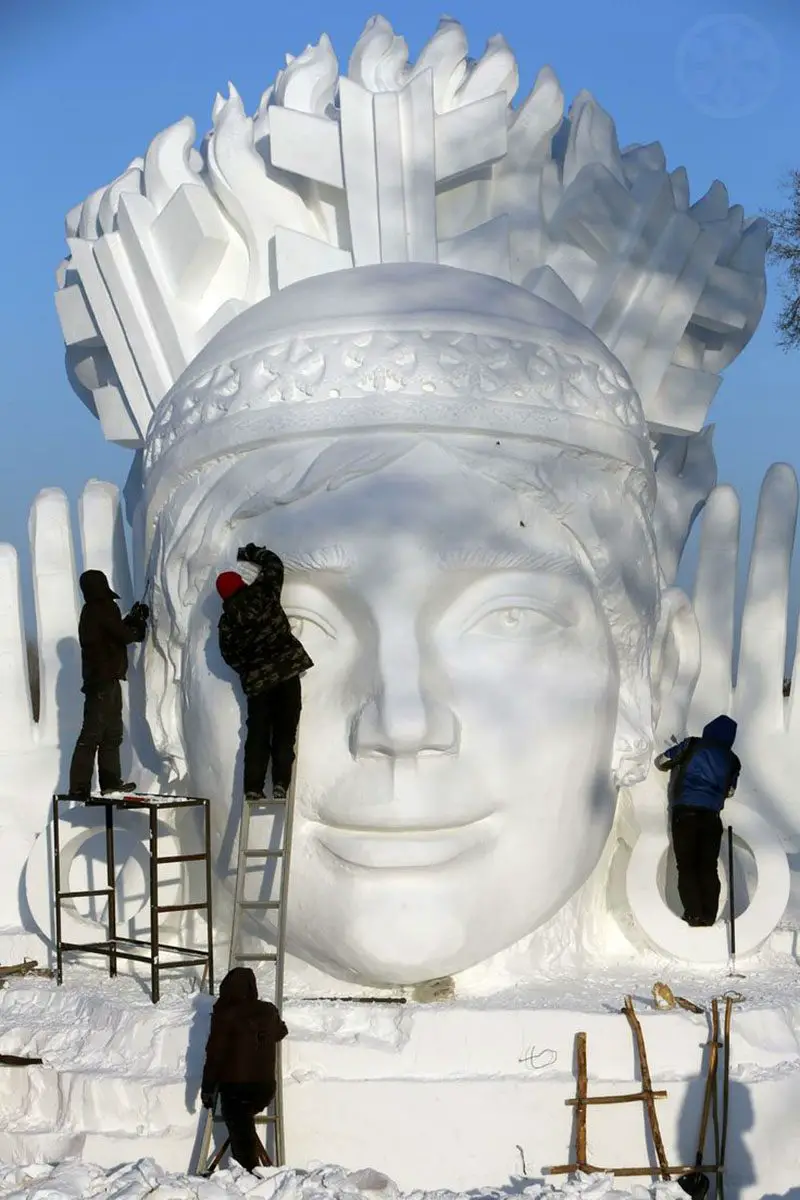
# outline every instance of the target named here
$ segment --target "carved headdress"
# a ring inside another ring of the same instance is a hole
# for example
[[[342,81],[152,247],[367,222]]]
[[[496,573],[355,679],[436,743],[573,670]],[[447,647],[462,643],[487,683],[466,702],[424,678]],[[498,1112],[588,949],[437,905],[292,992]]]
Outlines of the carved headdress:
[[[188,117],[160,134],[123,175],[78,206],[66,219],[70,256],[60,269],[57,299],[74,386],[98,415],[108,438],[132,447],[143,446],[160,402],[222,327],[236,316],[294,283],[330,272],[388,263],[439,264],[507,280],[556,305],[593,332],[629,374],[652,431],[686,434],[700,430],[724,369],[751,337],[763,309],[767,223],[746,220],[719,182],[692,206],[684,169],[668,171],[659,144],[619,149],[613,122],[588,93],[580,93],[566,117],[555,75],[545,67],[524,102],[512,108],[518,84],[517,61],[501,37],[492,38],[479,62],[469,60],[463,28],[444,19],[415,64],[408,61],[407,45],[381,17],[370,20],[343,75],[326,36],[288,63],[250,118],[234,88],[214,105],[212,130],[196,151],[194,123]]]
[[[517,108],[517,61],[501,37],[492,38],[479,61],[470,60],[462,26],[446,18],[414,64],[385,19],[370,20],[343,74],[327,37],[287,63],[251,118],[234,88],[214,103],[212,132],[194,149],[196,127],[188,117],[162,132],[118,180],[94,193],[66,218],[70,256],[59,269],[57,301],[73,383],[111,440],[143,451],[148,543],[156,535],[168,594],[176,577],[191,578],[180,555],[193,512],[204,508],[212,525],[211,477],[250,448],[272,446],[279,460],[284,445],[313,437],[346,453],[363,432],[424,431],[464,448],[465,436],[504,449],[488,458],[517,492],[535,484],[563,508],[560,480],[531,479],[525,460],[525,440],[556,447],[553,462],[581,453],[615,473],[614,489],[597,486],[584,519],[573,496],[570,519],[589,522],[582,539],[606,597],[628,595],[607,602],[615,638],[624,651],[638,729],[646,726],[648,656],[658,591],[652,539],[655,465],[661,513],[654,511],[661,569],[671,578],[692,516],[714,482],[715,466],[703,423],[724,369],[739,353],[757,326],[764,303],[767,224],[746,219],[719,182],[692,205],[684,169],[669,171],[658,143],[620,150],[613,122],[589,93],[581,93],[565,116],[562,89],[547,67]],[[626,519],[641,527],[635,551]],[[180,629],[163,658],[178,652]],[[611,544],[628,546],[615,564]],[[194,538],[206,553],[213,538]],[[181,504],[165,504],[177,487]],[[191,485],[201,469],[205,487]]]

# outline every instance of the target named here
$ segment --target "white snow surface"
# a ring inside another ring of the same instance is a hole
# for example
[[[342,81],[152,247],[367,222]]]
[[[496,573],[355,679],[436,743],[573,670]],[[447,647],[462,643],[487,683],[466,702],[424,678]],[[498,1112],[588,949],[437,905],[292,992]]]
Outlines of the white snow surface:
[[[608,1176],[569,1180],[547,1174],[547,1165],[569,1161],[573,1116],[564,1101],[574,1093],[574,1040],[577,1029],[587,1032],[591,1093],[635,1091],[639,1077],[630,1030],[620,1011],[623,995],[632,994],[642,1021],[654,1085],[669,1092],[657,1110],[671,1165],[695,1161],[708,1014],[656,1010],[650,988],[659,977],[681,995],[702,1005],[734,988],[742,995],[734,1010],[731,1064],[731,1119],[725,1182],[738,1200],[786,1196],[797,1186],[796,1115],[800,1103],[800,977],[794,957],[774,951],[746,964],[739,979],[719,973],[608,970],[528,983],[527,987],[490,997],[474,994],[443,1004],[366,1005],[294,994],[283,1007],[290,1030],[284,1066],[288,1161],[300,1169],[262,1172],[257,1179],[233,1167],[205,1181],[186,1175],[198,1145],[200,1075],[213,997],[198,992],[196,980],[170,976],[160,1005],[152,1005],[142,980],[131,975],[108,980],[98,968],[70,967],[63,988],[43,979],[14,979],[0,989],[0,1053],[42,1058],[42,1066],[0,1069],[0,1163],[0,1198],[156,1197],[160,1200],[249,1195],[311,1200],[342,1196],[372,1200],[527,1197],[681,1197],[681,1191]],[[648,1161],[641,1109],[633,1105],[592,1110],[590,1128],[592,1162],[609,1167]]]
[[[230,1197],[248,1196],[256,1200],[383,1200],[455,1200],[463,1194],[446,1191],[402,1193],[391,1179],[369,1168],[351,1172],[337,1166],[319,1166],[309,1172],[289,1169],[259,1169],[255,1177],[238,1168],[219,1171],[210,1179],[165,1172],[150,1158],[108,1170],[72,1159],[54,1166],[45,1164],[0,1167],[0,1196],[22,1200],[77,1200],[90,1197],[106,1200],[138,1200],[147,1196],[153,1200],[220,1200]],[[530,1200],[570,1197],[586,1200],[616,1200],[633,1196],[636,1200],[667,1200],[685,1195],[677,1184],[634,1185],[629,1190],[617,1186],[612,1175],[576,1176],[556,1186],[515,1179],[513,1189],[480,1189],[464,1194],[466,1200],[504,1200],[511,1195]]]

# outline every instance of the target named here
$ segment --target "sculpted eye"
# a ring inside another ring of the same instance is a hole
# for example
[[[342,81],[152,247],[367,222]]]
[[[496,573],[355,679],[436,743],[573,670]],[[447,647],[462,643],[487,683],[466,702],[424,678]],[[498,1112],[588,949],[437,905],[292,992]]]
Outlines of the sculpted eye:
[[[499,607],[484,613],[465,630],[467,635],[509,639],[540,638],[554,635],[564,628],[566,623],[554,614],[530,607],[517,605]]]
[[[304,612],[292,611],[287,610],[291,631],[301,642],[313,637],[322,637],[326,639],[335,639],[336,633],[329,623],[316,613],[312,615]]]

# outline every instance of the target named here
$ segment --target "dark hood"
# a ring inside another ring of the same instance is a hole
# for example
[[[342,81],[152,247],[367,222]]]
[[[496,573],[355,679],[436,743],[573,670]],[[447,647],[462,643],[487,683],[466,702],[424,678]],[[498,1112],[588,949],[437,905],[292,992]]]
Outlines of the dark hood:
[[[238,967],[231,970],[222,981],[219,991],[218,1005],[226,1006],[256,1000],[258,996],[256,978],[251,968]]]
[[[104,573],[98,570],[88,570],[81,575],[79,582],[85,601],[93,601],[111,598],[116,600],[120,597],[112,590]]]
[[[703,738],[725,746],[731,748],[734,743],[737,731],[737,723],[728,716],[720,715],[706,725],[703,731]]]

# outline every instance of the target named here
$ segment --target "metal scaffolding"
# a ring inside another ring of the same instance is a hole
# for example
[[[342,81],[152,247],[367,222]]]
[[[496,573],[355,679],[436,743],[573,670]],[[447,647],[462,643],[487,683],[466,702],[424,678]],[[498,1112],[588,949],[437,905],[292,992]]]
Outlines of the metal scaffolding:
[[[116,976],[118,958],[144,962],[150,965],[152,1002],[157,1003],[160,997],[160,975],[161,971],[193,966],[204,966],[209,994],[214,992],[211,866],[210,853],[210,808],[208,799],[145,794],[104,796],[94,795],[83,801],[71,795],[56,794],[53,798],[53,868],[55,907],[56,978],[59,985],[63,984],[63,958],[65,953],[76,952],[106,956],[109,961],[109,976]],[[118,930],[115,878],[114,815],[117,810],[136,812],[148,817],[147,845],[149,856],[149,939],[140,939],[121,936]],[[62,807],[68,805],[105,808],[106,860],[106,883],[104,887],[76,891],[62,890],[60,825]],[[107,917],[108,935],[105,941],[78,943],[64,941],[62,937],[62,906],[64,901],[89,897],[107,897]],[[163,811],[199,807],[203,815],[203,850],[194,854],[159,855],[159,816]],[[205,899],[200,903],[159,905],[159,866],[203,861],[205,869]],[[206,919],[206,948],[180,946],[160,941],[160,919],[162,914],[204,910]],[[162,952],[167,954],[167,960],[162,962]]]

